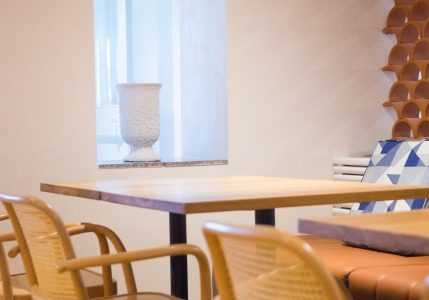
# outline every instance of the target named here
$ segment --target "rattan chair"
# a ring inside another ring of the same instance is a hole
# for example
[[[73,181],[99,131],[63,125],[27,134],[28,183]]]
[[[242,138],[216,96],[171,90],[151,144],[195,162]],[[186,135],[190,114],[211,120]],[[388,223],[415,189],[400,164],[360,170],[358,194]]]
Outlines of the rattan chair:
[[[17,299],[22,300],[31,300],[30,284],[27,278],[27,274],[23,273],[12,274],[10,273],[4,245],[7,242],[16,242],[14,233],[5,233],[0,235],[0,299],[9,300]],[[104,295],[113,295],[117,294],[117,283],[112,277],[111,267],[104,268],[104,275],[90,270],[83,270],[82,273],[83,282],[90,298],[98,298]],[[104,226],[85,223],[80,223],[66,226],[70,235],[76,235],[86,233],[93,233],[98,239],[101,254],[105,254],[109,253],[108,240],[110,240],[116,251],[123,252],[125,249],[114,232]],[[9,255],[15,258],[19,253],[19,248],[15,246],[9,251]],[[9,216],[5,213],[0,214],[0,221],[8,220]]]
[[[219,290],[221,300],[265,300],[280,299],[284,300],[309,299],[313,300],[320,299],[326,300],[349,299],[344,291],[313,253],[310,247],[299,239],[279,231],[272,227],[265,226],[247,227],[232,226],[216,223],[206,223],[203,230],[210,250],[214,265],[215,277]]]
[[[203,252],[196,246],[181,244],[163,247],[81,258],[76,258],[70,237],[71,230],[66,228],[57,214],[46,204],[37,198],[25,196],[0,195],[0,200],[4,205],[12,223],[25,268],[28,274],[33,298],[38,299],[61,300],[88,299],[88,293],[84,287],[80,270],[91,267],[100,266],[107,268],[114,264],[121,264],[128,293],[127,295],[107,297],[106,299],[134,299],[177,299],[168,295],[154,292],[142,293],[137,294],[137,290],[131,262],[165,256],[190,254],[196,257],[200,269],[201,299],[206,300],[211,299],[211,288],[209,268],[207,259]]]

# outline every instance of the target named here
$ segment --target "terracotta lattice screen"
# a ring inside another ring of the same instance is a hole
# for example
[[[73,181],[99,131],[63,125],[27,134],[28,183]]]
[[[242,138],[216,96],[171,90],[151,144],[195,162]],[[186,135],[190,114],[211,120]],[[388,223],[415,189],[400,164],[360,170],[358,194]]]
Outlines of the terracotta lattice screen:
[[[390,11],[387,18],[386,26],[382,31],[387,34],[395,34],[397,43],[392,48],[389,54],[388,63],[382,70],[396,73],[396,80],[392,85],[389,92],[389,99],[383,105],[387,107],[392,107],[396,110],[397,118],[392,129],[392,137],[395,139],[429,139],[429,0],[395,0],[394,5]]]

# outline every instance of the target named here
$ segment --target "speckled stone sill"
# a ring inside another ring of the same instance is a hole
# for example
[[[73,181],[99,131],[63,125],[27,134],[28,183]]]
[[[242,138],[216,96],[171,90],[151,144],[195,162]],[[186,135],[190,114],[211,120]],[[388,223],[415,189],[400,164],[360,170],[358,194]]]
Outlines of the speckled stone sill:
[[[100,169],[115,169],[138,168],[149,168],[172,167],[182,167],[205,166],[224,165],[228,164],[228,160],[186,160],[182,161],[169,161],[147,162],[134,162],[112,161],[105,161],[97,163]]]

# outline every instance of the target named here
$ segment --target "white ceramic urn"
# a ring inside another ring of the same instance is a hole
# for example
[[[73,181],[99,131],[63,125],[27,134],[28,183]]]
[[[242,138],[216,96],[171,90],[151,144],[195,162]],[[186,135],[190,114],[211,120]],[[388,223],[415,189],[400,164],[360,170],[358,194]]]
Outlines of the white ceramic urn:
[[[160,161],[159,155],[155,153],[152,147],[159,137],[160,128],[159,113],[159,92],[162,84],[154,83],[123,83],[117,85],[119,100],[120,131],[122,139],[130,146],[130,153],[123,158],[124,161],[132,162],[145,161]]]

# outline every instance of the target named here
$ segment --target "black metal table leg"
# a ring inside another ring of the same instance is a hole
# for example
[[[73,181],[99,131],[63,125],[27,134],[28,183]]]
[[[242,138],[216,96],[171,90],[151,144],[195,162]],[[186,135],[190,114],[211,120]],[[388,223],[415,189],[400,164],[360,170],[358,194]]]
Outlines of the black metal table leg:
[[[187,256],[174,256],[170,258],[170,270],[171,292],[172,295],[182,299],[188,299],[188,283],[187,260]],[[170,244],[187,243],[186,228],[186,215],[182,214],[171,213],[169,214],[170,238]]]
[[[261,210],[255,210],[255,224],[257,224],[270,225],[275,226],[275,209],[263,209]]]

